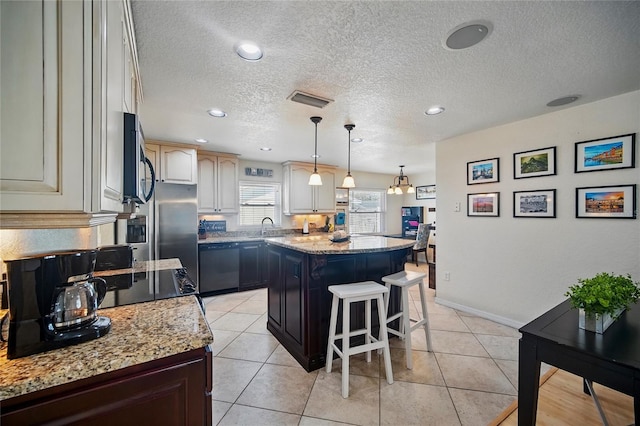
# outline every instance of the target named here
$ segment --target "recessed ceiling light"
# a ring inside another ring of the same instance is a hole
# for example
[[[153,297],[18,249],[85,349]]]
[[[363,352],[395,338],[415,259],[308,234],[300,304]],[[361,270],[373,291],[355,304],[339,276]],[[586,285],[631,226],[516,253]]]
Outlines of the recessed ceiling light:
[[[459,25],[449,32],[445,42],[445,46],[450,49],[455,50],[465,49],[477,44],[487,37],[492,32],[493,26],[489,21],[474,21]]]
[[[238,55],[242,58],[248,61],[256,61],[260,60],[263,56],[263,52],[258,45],[252,42],[246,41],[240,41],[235,46],[235,50]]]
[[[565,105],[576,101],[582,96],[580,95],[572,95],[553,100],[546,104],[546,106],[551,107],[555,107]]]
[[[363,142],[363,138],[353,138],[352,137],[351,142],[355,143],[359,143]]]
[[[435,106],[431,107],[426,111],[425,112],[426,115],[436,115],[441,113],[445,111],[445,108],[441,106]]]
[[[273,149],[269,147],[263,147],[261,148],[260,149],[260,150],[265,151],[270,151]]]
[[[227,113],[221,110],[217,109],[211,109],[207,111],[210,116],[222,118],[227,116]]]
[[[203,138],[196,138],[195,141],[199,143],[208,143],[208,140]]]

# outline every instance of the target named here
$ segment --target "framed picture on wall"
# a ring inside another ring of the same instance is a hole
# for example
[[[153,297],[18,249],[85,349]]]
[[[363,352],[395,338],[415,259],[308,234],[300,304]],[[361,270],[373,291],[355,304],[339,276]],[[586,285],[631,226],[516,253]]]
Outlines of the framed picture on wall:
[[[556,209],[555,207],[556,189],[550,189],[548,190],[520,191],[515,191],[513,194],[513,216],[517,217],[552,218],[556,218]]]
[[[499,158],[492,158],[494,159],[489,159],[471,162],[467,162],[467,185],[496,182],[499,182]]]
[[[575,143],[575,173],[616,169],[635,168],[635,134],[627,134],[608,138],[579,142]]]
[[[605,186],[576,188],[576,218],[601,218],[624,219],[636,219],[636,184],[631,185]]]
[[[436,186],[434,185],[427,185],[425,186],[417,186],[416,189],[416,200],[427,199],[432,199],[436,198]]]
[[[556,164],[555,157],[556,147],[550,147],[541,149],[522,152],[514,153],[514,179],[526,178],[553,175],[556,175]]]
[[[468,194],[467,207],[467,216],[482,216],[499,217],[499,192],[492,192],[490,193],[480,193]]]

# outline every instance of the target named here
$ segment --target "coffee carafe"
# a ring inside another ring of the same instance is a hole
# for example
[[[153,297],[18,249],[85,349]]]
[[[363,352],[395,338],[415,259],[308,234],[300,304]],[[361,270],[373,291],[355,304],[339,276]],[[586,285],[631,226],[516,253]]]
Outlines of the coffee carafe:
[[[110,330],[111,322],[109,318],[97,315],[98,308],[106,293],[106,284],[104,279],[93,277],[96,257],[96,250],[83,250],[74,252],[53,253],[7,261],[9,305],[9,329],[7,357],[11,359],[29,355],[83,342],[103,336]]]
[[[65,330],[89,324],[96,320],[98,307],[104,298],[106,291],[106,283],[104,279],[100,278],[88,278],[82,277],[79,281],[75,281],[64,287],[57,287],[52,316],[54,327],[58,330]]]

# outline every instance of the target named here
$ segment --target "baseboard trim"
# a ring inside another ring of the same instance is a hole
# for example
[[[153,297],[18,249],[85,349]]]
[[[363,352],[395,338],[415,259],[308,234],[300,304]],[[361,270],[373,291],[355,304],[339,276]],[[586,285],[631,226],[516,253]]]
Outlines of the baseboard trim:
[[[449,307],[457,310],[475,315],[513,328],[518,329],[525,325],[525,323],[520,322],[504,317],[496,315],[495,314],[483,311],[464,305],[459,304],[448,300],[437,297],[435,297],[435,302],[441,305]]]

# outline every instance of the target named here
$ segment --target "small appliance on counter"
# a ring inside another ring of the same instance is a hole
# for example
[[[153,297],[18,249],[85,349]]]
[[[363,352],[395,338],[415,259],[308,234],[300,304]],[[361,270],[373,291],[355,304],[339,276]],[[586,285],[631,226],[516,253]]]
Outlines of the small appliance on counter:
[[[129,245],[100,246],[97,250],[95,268],[95,272],[114,270],[132,269],[133,264],[133,247]],[[107,291],[118,289],[126,289],[132,287],[134,280],[134,276],[133,272],[123,273],[125,272],[114,275],[107,275],[103,277],[107,286]]]
[[[93,277],[96,258],[96,250],[83,250],[75,252],[59,252],[6,261],[8,277],[9,315],[9,328],[7,358],[13,359],[95,339],[109,333],[112,321],[106,317],[98,316],[97,311],[106,293],[106,284],[103,279]]]

